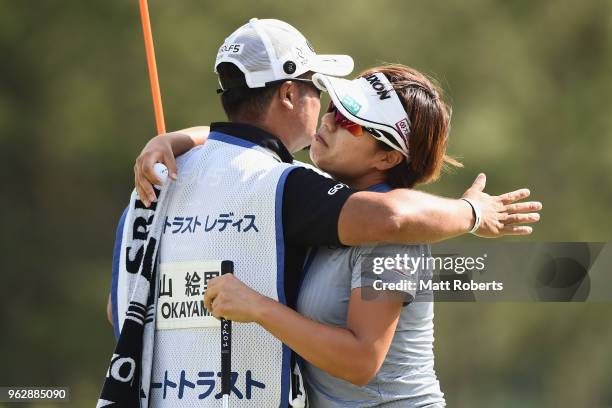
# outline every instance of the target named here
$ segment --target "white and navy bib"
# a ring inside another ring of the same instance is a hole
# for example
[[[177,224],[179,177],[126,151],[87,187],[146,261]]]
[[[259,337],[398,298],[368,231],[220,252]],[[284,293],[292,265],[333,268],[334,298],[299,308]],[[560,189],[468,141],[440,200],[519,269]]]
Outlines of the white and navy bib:
[[[221,407],[221,387],[220,328],[218,322],[207,313],[201,302],[208,281],[219,274],[209,261],[233,260],[235,276],[247,285],[266,296],[284,303],[284,252],[282,218],[282,196],[286,177],[295,167],[279,161],[275,154],[257,145],[229,135],[213,132],[204,146],[194,149],[178,159],[178,180],[169,202],[159,252],[157,316],[150,389],[150,407]],[[290,350],[257,324],[233,323],[231,390],[230,401],[232,407],[286,407],[289,399]]]

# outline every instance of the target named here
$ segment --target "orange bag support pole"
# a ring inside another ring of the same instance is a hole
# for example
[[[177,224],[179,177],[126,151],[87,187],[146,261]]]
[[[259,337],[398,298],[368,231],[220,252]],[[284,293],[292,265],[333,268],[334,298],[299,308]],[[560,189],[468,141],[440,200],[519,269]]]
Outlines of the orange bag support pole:
[[[141,18],[143,31],[146,55],[152,95],[154,110],[156,125],[158,134],[166,133],[161,95],[157,70],[153,40],[149,14],[147,0],[139,0]]]

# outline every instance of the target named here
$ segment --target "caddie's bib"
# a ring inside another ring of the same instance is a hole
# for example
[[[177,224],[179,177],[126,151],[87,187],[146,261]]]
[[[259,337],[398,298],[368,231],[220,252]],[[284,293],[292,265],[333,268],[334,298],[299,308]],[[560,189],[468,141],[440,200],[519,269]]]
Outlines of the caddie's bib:
[[[204,146],[194,149],[178,159],[179,172],[175,191],[170,198],[159,254],[157,316],[150,394],[151,407],[221,407],[220,323],[208,314],[201,301],[208,281],[219,274],[214,261],[229,260],[234,262],[235,275],[246,284],[266,296],[284,303],[284,255],[282,217],[282,197],[286,176],[296,167],[281,162],[273,153],[247,141],[214,131]],[[289,397],[289,349],[258,325],[234,323],[233,328],[230,407],[286,407]]]

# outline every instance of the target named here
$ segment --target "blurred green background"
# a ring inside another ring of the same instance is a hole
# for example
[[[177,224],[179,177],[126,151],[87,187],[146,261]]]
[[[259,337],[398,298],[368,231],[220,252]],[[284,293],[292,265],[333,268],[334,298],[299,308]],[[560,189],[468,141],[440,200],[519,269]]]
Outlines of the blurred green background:
[[[541,222],[530,241],[609,241],[611,236],[612,168],[612,76],[612,4],[611,0],[511,1],[473,0],[452,1],[334,1],[280,2],[276,0],[210,2],[190,0],[149,0],[168,130],[224,119],[215,92],[214,57],[225,36],[252,17],[284,19],[299,28],[321,53],[343,52],[354,56],[359,70],[384,62],[403,62],[436,77],[444,87],[454,109],[449,153],[461,158],[466,166],[426,190],[454,197],[461,194],[480,170],[488,174],[488,192],[497,193],[523,186],[531,188],[534,198],[545,202]],[[94,406],[115,341],[105,317],[115,225],[131,189],[133,159],[155,131],[137,1],[0,0],[0,198],[0,271],[0,385],[70,386],[73,406]],[[444,304],[436,304],[436,368],[450,407],[612,407],[612,304]]]

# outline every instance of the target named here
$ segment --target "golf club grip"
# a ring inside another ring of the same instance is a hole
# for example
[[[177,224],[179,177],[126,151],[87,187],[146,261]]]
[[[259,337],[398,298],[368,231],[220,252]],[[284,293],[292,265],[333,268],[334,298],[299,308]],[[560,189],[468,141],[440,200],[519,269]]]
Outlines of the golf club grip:
[[[221,319],[221,382],[222,394],[229,396],[231,385],[230,377],[231,379],[231,361],[232,325],[230,320]],[[222,261],[221,266],[221,274],[233,273],[234,266],[232,261]]]

